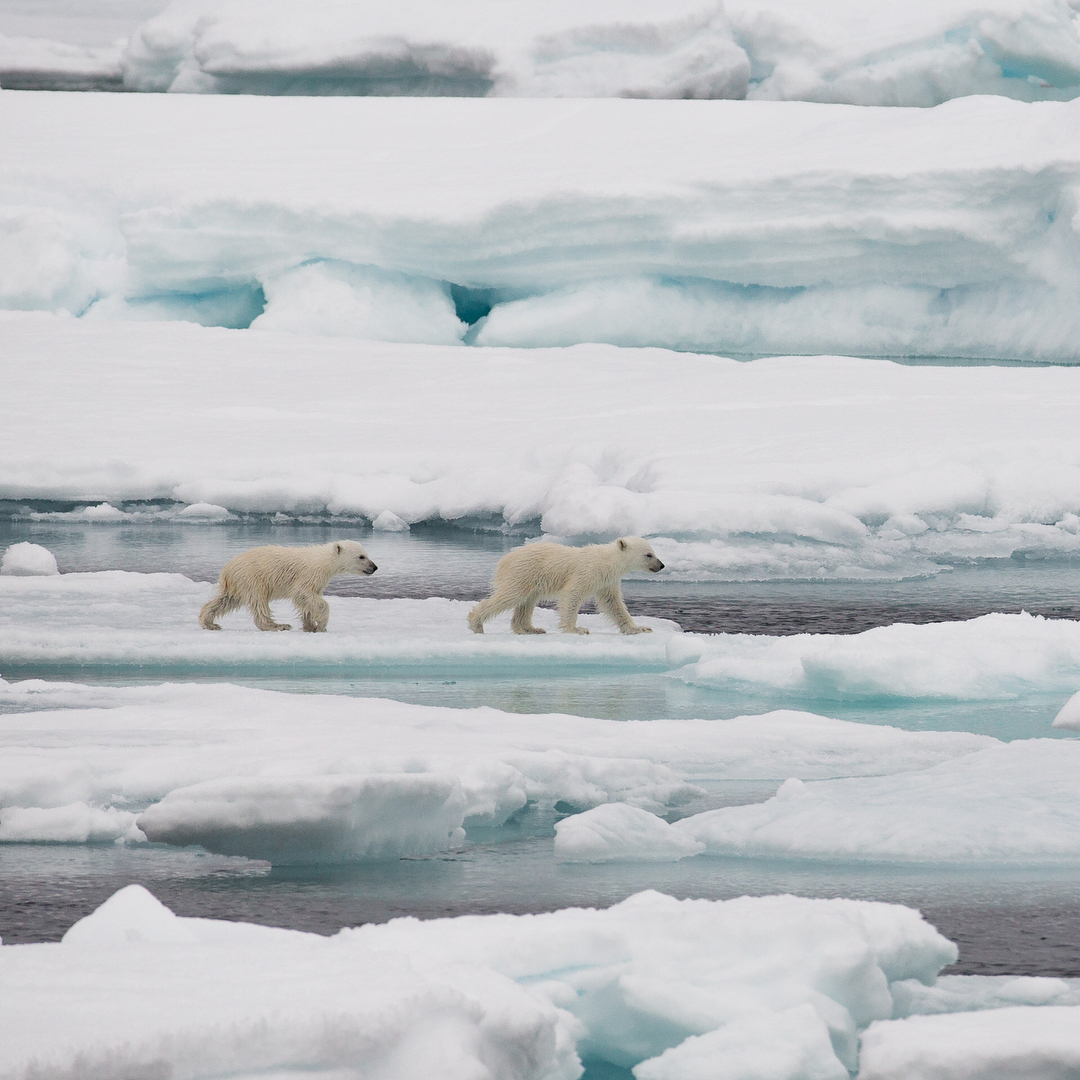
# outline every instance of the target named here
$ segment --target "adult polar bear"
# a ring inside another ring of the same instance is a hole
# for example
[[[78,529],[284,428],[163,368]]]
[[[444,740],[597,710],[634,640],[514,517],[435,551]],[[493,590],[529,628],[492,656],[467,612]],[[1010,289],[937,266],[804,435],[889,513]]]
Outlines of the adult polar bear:
[[[221,571],[218,594],[204,605],[200,613],[200,623],[204,629],[219,630],[218,618],[241,607],[248,607],[259,630],[280,631],[291,629],[290,625],[275,622],[268,605],[275,599],[291,599],[301,617],[304,632],[326,631],[330,607],[320,595],[332,577],[348,573],[370,575],[378,569],[359,542],[345,540],[304,547],[264,546],[248,550],[230,560]]]
[[[621,592],[620,579],[631,570],[659,572],[664,566],[645,539],[630,535],[608,543],[575,548],[553,543],[529,544],[510,552],[501,559],[496,569],[493,594],[472,609],[468,617],[469,626],[476,633],[483,633],[484,622],[513,607],[511,627],[516,634],[537,634],[546,632],[532,625],[532,616],[537,603],[544,599],[557,599],[561,631],[585,635],[589,631],[576,625],[578,610],[587,597],[595,596],[599,607],[610,616],[624,635],[651,632],[649,628],[636,624],[626,607]]]

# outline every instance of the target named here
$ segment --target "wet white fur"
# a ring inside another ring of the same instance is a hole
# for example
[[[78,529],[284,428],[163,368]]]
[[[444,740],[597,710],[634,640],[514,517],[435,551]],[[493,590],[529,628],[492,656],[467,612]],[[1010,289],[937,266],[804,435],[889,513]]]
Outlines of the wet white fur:
[[[588,597],[595,596],[599,607],[611,618],[623,634],[649,633],[649,628],[636,624],[625,606],[619,580],[630,571],[658,571],[664,567],[646,540],[631,535],[606,544],[572,547],[551,543],[530,544],[510,552],[501,559],[495,573],[493,594],[469,612],[469,627],[476,633],[483,633],[484,623],[504,611],[514,608],[511,627],[515,633],[544,633],[532,625],[532,615],[538,601],[557,598],[561,631],[586,635],[587,630],[578,627],[576,621],[580,606]]]
[[[304,547],[263,546],[246,551],[230,560],[221,571],[218,594],[203,607],[200,614],[200,623],[205,629],[219,630],[218,618],[241,607],[248,607],[259,630],[289,630],[291,625],[275,623],[269,608],[270,601],[290,598],[301,617],[304,631],[326,631],[330,607],[320,595],[330,580],[341,573],[370,574],[377,568],[360,543],[347,540]]]

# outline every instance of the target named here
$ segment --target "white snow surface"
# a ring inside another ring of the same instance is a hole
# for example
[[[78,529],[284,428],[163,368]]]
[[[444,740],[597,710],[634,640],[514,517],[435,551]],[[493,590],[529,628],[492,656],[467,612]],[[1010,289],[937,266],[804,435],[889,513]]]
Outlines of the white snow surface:
[[[6,548],[0,560],[0,574],[15,576],[58,576],[59,572],[55,556],[46,547],[28,542],[19,542]]]
[[[691,579],[891,578],[938,571],[941,561],[1080,554],[1080,455],[1074,429],[1080,406],[1080,370],[1066,368],[924,367],[837,357],[784,358],[743,363],[721,358],[596,345],[531,351],[382,344],[199,327],[78,320],[33,313],[0,313],[0,353],[5,363],[5,392],[0,397],[0,499],[85,499],[71,520],[133,522],[151,519],[153,505],[132,516],[119,508],[125,499],[175,499],[208,518],[230,511],[325,513],[376,520],[387,510],[407,524],[428,520],[540,523],[548,534],[567,537],[651,536],[669,574]]]
[[[100,842],[119,839],[198,844],[215,851],[288,862],[341,862],[442,850],[461,842],[461,827],[501,825],[530,801],[549,807],[559,802],[582,809],[620,802],[639,810],[663,810],[702,793],[696,784],[711,780],[749,779],[797,773],[808,778],[875,774],[924,767],[997,744],[988,737],[964,733],[909,732],[787,711],[730,720],[615,721],[554,714],[524,717],[491,709],[453,710],[374,699],[284,693],[205,683],[116,688],[52,682],[0,680],[0,841]],[[653,834],[670,829],[662,820],[648,818]],[[701,847],[684,840],[683,854]]]
[[[798,102],[296,98],[223,95],[37,94],[11,91],[0,114],[0,308],[56,311],[399,340],[536,347],[594,341],[717,352],[995,357],[1077,362],[1080,323],[1075,297],[1080,275],[1076,193],[1080,171],[1080,102],[1023,103],[990,96],[963,98],[932,109],[877,109]],[[450,285],[473,289],[473,318],[489,313],[469,329],[458,317]]]
[[[897,981],[891,987],[894,1003],[893,1019],[902,1019],[910,1016],[950,1014],[1022,1006],[1080,1006],[1080,979],[1068,979],[1034,976],[941,976],[931,986],[917,980]]]
[[[1050,1006],[1035,1008],[1002,1008],[965,1014],[913,1017],[908,1019],[873,1023],[862,1035],[860,1080],[906,1080],[917,1075],[922,1080],[982,1080],[999,1077],[1020,1080],[1062,1080],[1080,1073],[1080,1006],[1064,1007]]]
[[[478,95],[544,97],[621,96],[798,99],[871,105],[930,105],[964,94],[1002,94],[1027,100],[1074,96],[1080,83],[1080,38],[1075,5],[1062,0],[955,0],[906,4],[773,0],[681,1],[676,3],[546,0],[541,4],[512,0],[460,0],[452,5],[423,0],[394,3],[278,0],[177,0],[132,31],[120,60],[118,46],[98,58],[99,73],[122,77],[126,89],[205,93]],[[64,44],[10,38],[3,71],[64,71]],[[0,18],[0,32],[71,33],[65,23],[39,25]]]
[[[607,910],[568,909],[548,914],[476,916],[419,922],[411,918],[342,931],[333,938],[260,926],[176,917],[140,886],[131,884],[69,930],[62,943],[0,947],[0,979],[10,993],[0,1017],[4,1079],[73,1075],[144,1075],[151,1069],[189,1078],[318,1075],[386,1080],[492,1075],[509,1080],[573,1080],[582,1072],[579,1057],[662,1070],[663,1052],[714,1033],[725,1052],[747,1062],[764,1042],[774,1055],[804,1060],[814,1076],[833,1076],[857,1065],[857,1030],[891,1012],[890,983],[915,977],[929,983],[957,951],[913,910],[890,904],[782,896],[714,902],[641,893]],[[777,1072],[739,1074],[767,1080]]]
[[[808,783],[792,777],[765,803],[708,811],[679,820],[673,827],[691,839],[704,843],[709,854],[767,858],[803,858],[847,861],[994,864],[1074,864],[1080,860],[1080,795],[1075,778],[1080,767],[1080,740],[1029,739],[996,746],[916,772],[886,777],[842,779]]]

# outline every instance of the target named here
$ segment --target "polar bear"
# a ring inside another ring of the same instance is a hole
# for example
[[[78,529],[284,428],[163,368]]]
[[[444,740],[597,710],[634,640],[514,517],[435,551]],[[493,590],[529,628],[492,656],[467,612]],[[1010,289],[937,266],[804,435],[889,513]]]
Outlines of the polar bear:
[[[532,625],[533,611],[539,600],[557,598],[561,631],[585,635],[589,631],[576,625],[579,608],[586,598],[595,595],[599,607],[608,614],[624,634],[651,632],[649,628],[636,625],[626,607],[621,593],[620,580],[627,572],[638,570],[656,572],[664,568],[647,541],[631,535],[608,543],[575,548],[553,543],[530,544],[510,552],[501,559],[496,569],[493,594],[472,609],[468,617],[469,626],[476,633],[483,633],[484,623],[510,608],[514,609],[510,627],[518,634],[538,634],[546,632]]]
[[[330,607],[320,595],[332,577],[348,573],[371,575],[378,569],[359,542],[346,540],[304,547],[263,546],[249,550],[231,559],[221,571],[218,594],[202,607],[199,621],[204,629],[219,630],[218,617],[244,606],[249,608],[258,629],[268,631],[290,630],[290,625],[275,623],[268,604],[275,599],[291,599],[301,617],[304,632],[326,631]]]

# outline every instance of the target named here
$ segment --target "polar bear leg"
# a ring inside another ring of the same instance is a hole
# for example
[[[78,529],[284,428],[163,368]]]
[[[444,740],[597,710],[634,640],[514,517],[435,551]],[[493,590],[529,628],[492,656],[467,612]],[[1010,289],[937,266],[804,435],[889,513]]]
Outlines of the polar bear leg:
[[[579,609],[588,594],[575,590],[560,594],[558,602],[558,609],[560,617],[559,628],[564,632],[584,635],[590,633],[587,629],[578,627],[576,623]]]
[[[517,605],[518,598],[506,592],[497,590],[492,596],[481,602],[469,612],[468,621],[470,628],[475,633],[483,633],[483,625],[491,619]]]
[[[221,626],[216,620],[243,606],[243,601],[224,592],[219,592],[219,594],[206,603],[200,611],[199,621],[202,627],[209,630],[220,630]]]
[[[532,622],[532,616],[538,600],[536,597],[529,597],[518,604],[515,608],[511,623],[511,628],[514,633],[521,634],[542,634],[546,632],[542,629],[536,628]]]
[[[623,634],[635,634],[651,632],[651,628],[643,627],[635,623],[625,604],[620,589],[604,589],[597,594],[598,606],[612,619]]]
[[[283,631],[292,629],[290,624],[281,624],[274,621],[268,602],[264,597],[249,602],[248,606],[254,619],[257,628],[262,631]]]
[[[302,619],[302,629],[307,632],[326,632],[330,611],[328,603],[320,596],[302,595],[294,598],[294,603]]]

